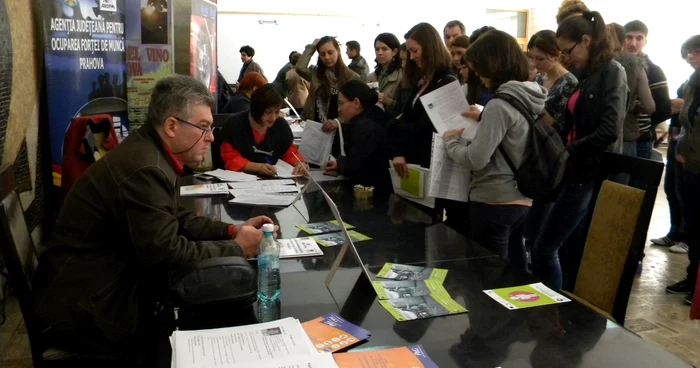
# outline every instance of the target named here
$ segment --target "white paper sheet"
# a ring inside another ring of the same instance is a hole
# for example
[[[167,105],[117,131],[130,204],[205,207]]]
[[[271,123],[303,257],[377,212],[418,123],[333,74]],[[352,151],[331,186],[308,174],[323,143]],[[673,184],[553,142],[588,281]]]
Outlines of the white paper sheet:
[[[306,355],[306,356],[319,355],[297,319],[291,318],[286,318],[277,321],[237,327],[206,330],[174,331],[171,339],[173,346],[174,365],[180,368],[238,367],[249,366],[260,367],[264,360],[281,359]]]
[[[331,353],[316,353],[318,354],[302,355],[268,360],[256,362],[254,366],[256,368],[336,368],[338,367]],[[250,364],[234,365],[233,368],[246,368],[250,367]]]
[[[411,201],[418,204],[431,208],[435,208],[435,197],[425,196],[422,198],[416,198],[412,195],[402,190],[400,184],[401,178],[395,170],[392,162],[390,160],[390,166],[389,171],[394,191],[395,194]],[[425,172],[426,178],[426,183],[428,183],[428,193],[430,190],[431,173],[429,169],[425,169],[417,165],[408,164],[411,166],[419,169]]]
[[[317,256],[323,256],[323,252],[313,238],[306,237],[307,238],[282,239],[278,239],[280,247],[280,258],[284,259]]]
[[[254,182],[242,182],[228,183],[229,189],[240,189],[253,188],[257,188],[265,186],[280,186],[293,185],[297,183],[291,179],[278,179],[276,180],[262,180]]]
[[[217,169],[204,173],[207,175],[215,177],[225,182],[246,182],[255,181],[259,180],[257,176],[241,172],[230,171],[228,170]]]
[[[180,194],[182,197],[199,196],[226,195],[228,194],[228,186],[224,183],[211,183],[209,184],[200,184],[184,186],[180,187]]]
[[[276,178],[290,178],[301,177],[302,175],[293,175],[294,167],[290,165],[284,161],[280,159],[277,162],[274,166],[277,170]]]
[[[233,194],[234,191],[243,191],[252,194],[272,194],[293,193],[297,193],[300,189],[295,185],[279,185],[275,186],[263,186],[253,187],[235,188],[229,191]]]
[[[322,124],[314,121],[307,120],[305,123],[304,131],[299,148],[299,152],[306,162],[316,165],[322,166],[327,162],[330,155],[335,135],[335,132],[322,132]]]
[[[230,193],[235,197],[228,202],[232,203],[262,206],[286,207],[292,204],[298,197],[298,196],[283,194],[276,194],[254,193],[243,190],[230,190]]]
[[[446,85],[420,97],[427,114],[438,133],[442,136],[446,131],[460,128],[464,128],[465,130],[462,136],[468,139],[472,139],[475,134],[479,123],[460,114],[469,111],[469,105],[458,81],[455,81]]]
[[[463,202],[468,202],[468,197],[471,174],[469,170],[464,166],[459,164],[451,159],[447,154],[445,148],[444,141],[441,136],[437,134],[433,134],[433,141],[431,161],[431,172],[428,196],[447,199]]]

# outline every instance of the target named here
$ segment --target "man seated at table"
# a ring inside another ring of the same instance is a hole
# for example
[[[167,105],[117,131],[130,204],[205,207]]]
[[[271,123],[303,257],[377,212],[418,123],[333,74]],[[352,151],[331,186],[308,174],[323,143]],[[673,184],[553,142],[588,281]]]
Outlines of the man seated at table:
[[[64,201],[50,241],[40,258],[33,285],[36,312],[57,341],[75,348],[122,356],[135,356],[144,342],[146,330],[164,286],[168,270],[175,266],[209,258],[232,256],[254,257],[263,235],[259,227],[272,221],[264,216],[254,218],[243,224],[232,225],[197,216],[179,205],[179,177],[183,171],[183,165],[201,163],[212,139],[214,98],[205,86],[190,77],[173,75],[159,81],[153,90],[145,125],[104,157],[92,165],[74,185]]]
[[[221,150],[221,156],[226,170],[235,171],[240,171],[251,174],[265,176],[274,176],[277,172],[275,166],[280,159],[294,167],[293,174],[302,174],[307,167],[293,142],[293,134],[286,120],[280,116],[280,111],[285,103],[283,97],[272,84],[266,84],[255,91],[251,96],[251,110],[235,114],[228,118],[221,132],[222,141]]]

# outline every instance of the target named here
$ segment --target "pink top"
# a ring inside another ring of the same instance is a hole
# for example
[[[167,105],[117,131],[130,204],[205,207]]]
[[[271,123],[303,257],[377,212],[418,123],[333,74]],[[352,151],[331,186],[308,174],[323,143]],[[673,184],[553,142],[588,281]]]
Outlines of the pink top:
[[[577,90],[569,99],[567,104],[567,108],[572,115],[574,114],[575,107],[578,100],[580,96],[580,90]],[[570,145],[576,140],[575,127],[576,126],[572,126],[571,130],[567,138],[567,144]]]

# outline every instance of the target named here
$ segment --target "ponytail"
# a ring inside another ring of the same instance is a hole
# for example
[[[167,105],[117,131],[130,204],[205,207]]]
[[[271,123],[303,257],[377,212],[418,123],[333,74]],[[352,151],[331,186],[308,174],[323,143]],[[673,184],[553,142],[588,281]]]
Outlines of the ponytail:
[[[556,34],[557,38],[563,38],[575,42],[581,42],[584,36],[588,36],[591,39],[589,47],[589,57],[587,69],[595,69],[607,63],[612,60],[615,53],[614,42],[602,16],[598,11],[586,11],[580,16],[573,16],[563,21],[557,30]]]

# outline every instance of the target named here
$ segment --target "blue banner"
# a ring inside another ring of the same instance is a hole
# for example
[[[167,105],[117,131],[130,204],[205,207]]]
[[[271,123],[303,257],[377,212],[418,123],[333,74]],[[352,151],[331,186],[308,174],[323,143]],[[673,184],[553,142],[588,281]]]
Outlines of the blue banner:
[[[70,128],[71,119],[82,116],[101,114],[110,114],[113,118],[117,135],[122,137],[121,132],[128,132],[126,93],[126,50],[124,16],[124,0],[42,0],[44,19],[45,57],[50,131],[51,153],[54,176],[54,184],[60,185],[64,135]]]

